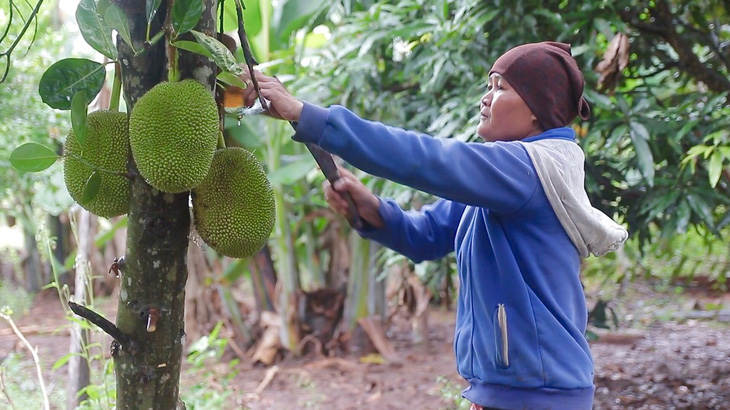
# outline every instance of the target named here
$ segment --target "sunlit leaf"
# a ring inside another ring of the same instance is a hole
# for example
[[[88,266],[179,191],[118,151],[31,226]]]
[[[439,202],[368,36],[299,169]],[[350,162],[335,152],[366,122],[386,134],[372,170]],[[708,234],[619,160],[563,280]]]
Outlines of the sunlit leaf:
[[[240,77],[228,72],[223,71],[216,77],[221,81],[226,84],[235,86],[241,88],[246,88],[246,84]]]
[[[719,152],[715,152],[710,158],[708,169],[710,186],[714,188],[719,182],[722,173],[723,167],[723,156]]]
[[[83,148],[87,137],[87,128],[86,123],[88,106],[86,100],[85,92],[81,90],[76,93],[72,99],[71,110],[71,119],[73,132],[80,146]]]
[[[50,66],[43,75],[39,83],[39,93],[44,103],[53,108],[64,110],[71,110],[71,102],[74,95],[79,91],[84,91],[86,95],[86,104],[90,103],[100,91],[104,83],[106,72],[102,64],[86,59],[68,58],[59,61]]]
[[[117,60],[117,50],[112,38],[112,29],[104,20],[94,0],[81,0],[76,10],[76,20],[80,31],[85,41],[94,49],[112,60]]]
[[[238,75],[244,74],[244,70],[239,65],[232,54],[225,45],[216,39],[195,30],[191,30],[198,43],[204,47],[211,55],[211,57],[218,67],[225,71]]]
[[[204,9],[203,0],[176,0],[173,5],[172,12],[172,22],[173,28],[178,36],[191,30],[196,26],[201,16]]]
[[[203,46],[196,42],[183,40],[179,40],[172,43],[172,45],[178,48],[191,52],[205,56],[212,60],[213,58],[212,54]]]
[[[9,160],[12,166],[19,171],[24,172],[38,172],[46,169],[52,165],[59,157],[54,151],[38,143],[30,142],[17,147],[10,155]]]
[[[111,3],[106,9],[104,16],[105,22],[112,28],[118,31],[119,34],[132,49],[134,52],[134,47],[131,38],[131,34],[127,17],[121,8]]]
[[[97,171],[94,171],[86,182],[83,191],[82,195],[79,201],[80,205],[86,205],[96,197],[99,191],[100,186],[101,182],[101,177]]]

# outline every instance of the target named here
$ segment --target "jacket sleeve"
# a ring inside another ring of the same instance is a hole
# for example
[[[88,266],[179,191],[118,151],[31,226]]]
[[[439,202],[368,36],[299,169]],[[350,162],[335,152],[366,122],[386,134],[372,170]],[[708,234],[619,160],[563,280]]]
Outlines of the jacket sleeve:
[[[336,154],[357,168],[376,176],[382,177],[440,197],[464,204],[478,206],[505,213],[513,212],[523,206],[537,189],[539,182],[532,164],[525,150],[519,143],[509,142],[466,143],[452,139],[443,139],[413,132],[362,119],[343,107],[333,106],[327,109],[305,103],[293,140],[314,143],[328,151]]]
[[[465,205],[442,199],[423,207],[418,211],[403,211],[392,199],[381,199],[379,211],[384,223],[384,228],[379,229],[369,228],[357,231],[361,236],[374,240],[395,251],[402,254],[417,263],[426,260],[439,259],[454,250],[455,236]]]

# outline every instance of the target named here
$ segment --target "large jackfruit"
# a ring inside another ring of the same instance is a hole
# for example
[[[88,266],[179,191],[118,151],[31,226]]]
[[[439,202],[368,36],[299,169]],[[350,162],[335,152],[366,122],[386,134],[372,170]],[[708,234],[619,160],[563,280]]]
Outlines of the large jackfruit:
[[[67,189],[73,199],[80,203],[86,183],[94,170],[87,163],[99,168],[100,184],[97,194],[90,202],[80,205],[93,214],[103,217],[112,217],[125,214],[129,211],[130,180],[124,175],[127,171],[126,167],[130,149],[129,147],[127,114],[123,112],[103,111],[94,111],[87,116],[87,138],[82,149],[73,131],[67,136],[64,146],[64,178]]]
[[[198,185],[207,174],[217,145],[219,130],[218,110],[212,94],[200,83],[191,79],[178,82],[164,82],[155,86],[139,99],[131,112],[129,128],[131,149],[140,174],[154,187],[165,192],[175,193],[187,191]]]
[[[208,176],[191,192],[195,226],[201,238],[212,248],[223,255],[235,258],[249,257],[261,250],[269,238],[275,222],[275,202],[272,188],[261,165],[252,153],[242,148],[229,148],[216,150]]]

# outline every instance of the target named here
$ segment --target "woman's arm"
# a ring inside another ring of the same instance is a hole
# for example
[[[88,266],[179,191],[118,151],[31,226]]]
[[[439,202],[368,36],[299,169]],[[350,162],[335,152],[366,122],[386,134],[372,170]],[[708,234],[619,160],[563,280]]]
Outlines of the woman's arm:
[[[517,143],[465,143],[451,139],[441,139],[362,119],[343,107],[333,106],[327,109],[305,103],[300,116],[298,129],[293,138],[298,141],[318,144],[327,151],[337,154],[350,164],[373,175],[385,178],[456,202],[488,208],[500,212],[509,212],[519,209],[532,195],[538,187],[539,182],[531,162],[523,147]]]
[[[424,207],[419,211],[404,211],[393,201],[378,198],[351,173],[341,167],[340,172],[341,178],[332,185],[325,183],[325,197],[332,210],[345,216],[347,212],[347,204],[339,193],[349,192],[361,218],[370,225],[358,231],[361,236],[374,240],[418,262],[442,257],[454,250],[455,233],[465,206],[454,202],[442,200]]]

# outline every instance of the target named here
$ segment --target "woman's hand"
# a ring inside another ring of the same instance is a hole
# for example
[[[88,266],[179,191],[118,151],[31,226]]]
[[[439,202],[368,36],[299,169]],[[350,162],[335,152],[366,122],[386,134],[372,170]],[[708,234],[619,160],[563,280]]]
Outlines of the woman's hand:
[[[262,97],[269,101],[269,106],[265,114],[275,118],[291,121],[298,121],[304,104],[291,95],[277,78],[264,75],[260,72],[254,70],[254,74]],[[244,105],[248,107],[254,104],[258,96],[254,88],[252,79],[250,78],[249,74],[246,70],[241,77],[247,86],[243,93]]]
[[[334,186],[327,181],[324,184],[324,188],[325,198],[332,210],[339,214],[346,216],[348,211],[348,205],[341,193],[348,192],[352,198],[360,217],[374,227],[379,229],[385,226],[379,212],[380,200],[356,177],[348,170],[338,166],[338,170],[340,174],[341,178],[334,182]]]

